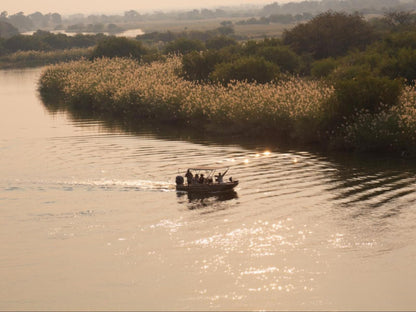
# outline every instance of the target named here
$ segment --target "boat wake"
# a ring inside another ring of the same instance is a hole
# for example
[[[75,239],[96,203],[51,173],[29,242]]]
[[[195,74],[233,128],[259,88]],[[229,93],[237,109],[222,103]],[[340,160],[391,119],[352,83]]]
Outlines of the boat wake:
[[[77,186],[86,187],[92,189],[118,190],[129,191],[155,191],[164,192],[175,191],[175,186],[173,183],[161,181],[141,180],[127,180],[105,179],[99,180],[74,181],[66,182],[62,183],[67,186]]]
[[[71,191],[82,188],[88,191],[102,190],[113,191],[143,191],[166,192],[175,191],[175,186],[173,183],[164,181],[140,180],[125,180],[111,179],[89,180],[73,180],[59,181],[47,180],[27,181],[18,179],[20,180],[6,181],[4,183],[4,191],[14,191],[35,190],[44,191],[47,189],[53,189],[58,190]]]

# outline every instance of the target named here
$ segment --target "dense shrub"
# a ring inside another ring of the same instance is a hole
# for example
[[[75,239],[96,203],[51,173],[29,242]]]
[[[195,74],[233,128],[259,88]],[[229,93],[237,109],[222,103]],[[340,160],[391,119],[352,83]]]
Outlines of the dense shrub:
[[[335,57],[345,55],[349,50],[354,48],[363,49],[376,38],[369,24],[359,14],[348,14],[340,12],[334,12],[328,11],[317,16],[307,23],[300,24],[289,30],[285,30],[283,37],[284,43],[289,45],[298,53],[309,53],[313,55],[315,59],[320,59],[330,57]]]
[[[257,57],[244,57],[230,63],[222,63],[215,66],[215,70],[212,72],[210,76],[212,80],[221,82],[227,84],[233,80],[242,81],[254,82],[261,83],[266,83],[271,81],[276,78],[279,72],[278,66],[268,61],[263,58]]]
[[[78,34],[72,37],[64,34],[55,34],[45,31],[40,31],[40,30],[31,35],[17,35],[3,40],[2,45],[5,52],[10,54],[19,51],[48,51],[69,49],[76,48],[86,48],[94,46],[98,42],[106,37],[104,34],[90,35],[86,35]]]
[[[148,49],[143,46],[139,41],[122,37],[110,37],[99,42],[92,52],[92,58],[109,57],[128,57],[140,60],[144,55],[148,53]]]
[[[193,51],[188,54],[183,56],[182,61],[182,75],[185,79],[193,81],[197,81],[201,82],[203,81],[207,81],[211,72],[215,70],[215,65],[220,61],[218,53],[214,52],[208,52],[203,55],[199,52]]]
[[[355,72],[348,72],[344,78],[334,82],[334,94],[330,101],[328,101],[326,109],[327,113],[327,117],[330,123],[330,128],[335,128],[345,120],[351,119],[357,112],[364,111],[370,114],[377,114],[396,105],[398,103],[401,92],[402,84],[399,80],[392,80],[387,77],[383,77],[377,76],[370,72],[362,70]]]
[[[237,43],[235,39],[223,35],[221,36],[217,36],[207,40],[205,43],[207,49],[218,50],[229,46],[236,45]]]
[[[199,40],[196,40],[184,38],[179,38],[167,44],[165,48],[165,53],[168,54],[180,54],[184,55],[191,52],[195,51],[197,52],[205,50],[205,46],[203,42]]]
[[[337,64],[336,60],[332,58],[326,58],[328,59],[324,59],[313,62],[311,66],[311,76],[318,79],[320,78],[327,77],[332,73],[335,68],[336,68]]]
[[[300,60],[299,56],[294,53],[289,47],[280,45],[281,46],[267,46],[259,48],[255,55],[262,56],[266,60],[275,64],[279,67],[281,71],[285,72],[294,73],[298,72],[300,67]]]

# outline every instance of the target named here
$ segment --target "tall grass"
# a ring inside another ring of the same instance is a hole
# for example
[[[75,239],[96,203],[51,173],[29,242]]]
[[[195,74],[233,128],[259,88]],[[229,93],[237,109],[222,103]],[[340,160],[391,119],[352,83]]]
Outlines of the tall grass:
[[[294,77],[278,83],[258,84],[242,82],[235,82],[227,86],[216,84],[199,84],[181,79],[174,73],[181,67],[181,58],[171,57],[165,61],[142,65],[128,59],[99,59],[92,62],[84,60],[50,67],[44,71],[40,80],[40,91],[44,95],[58,92],[66,105],[83,109],[127,115],[133,118],[154,118],[164,121],[173,121],[216,129],[222,132],[230,131],[252,133],[266,132],[271,135],[295,135],[297,125],[312,124],[319,120],[321,103],[330,97],[333,89],[317,81],[309,81]]]
[[[166,122],[174,122],[198,127],[221,133],[235,133],[262,136],[278,137],[296,141],[317,142],[329,134],[321,134],[321,124],[325,116],[325,104],[334,94],[333,87],[320,81],[292,77],[275,83],[260,84],[243,82],[235,82],[227,86],[216,84],[201,84],[183,80],[175,74],[181,66],[181,58],[171,57],[164,61],[141,65],[131,59],[99,59],[92,61],[83,60],[51,66],[44,71],[40,79],[39,90],[45,98],[61,99],[63,106],[125,117],[130,119],[151,118]],[[400,104],[375,116],[369,113],[361,112],[353,120],[340,126],[341,131],[336,133],[337,140],[341,137],[343,147],[358,149],[362,146],[389,147],[393,149],[410,148],[416,145],[416,95],[414,87],[407,87],[401,96]]]
[[[5,55],[0,57],[0,68],[8,68],[31,67],[40,66],[58,63],[61,62],[66,62],[80,59],[84,57],[89,57],[92,52],[92,48],[75,48],[71,49],[50,51],[20,51],[10,54]]]

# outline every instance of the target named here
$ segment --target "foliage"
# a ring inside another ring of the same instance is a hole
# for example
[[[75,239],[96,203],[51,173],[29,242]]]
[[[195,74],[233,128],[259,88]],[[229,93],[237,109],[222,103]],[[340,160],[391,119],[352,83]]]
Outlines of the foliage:
[[[210,74],[211,80],[227,84],[233,81],[244,81],[262,83],[266,83],[271,81],[276,78],[279,72],[278,66],[260,57],[255,57],[251,56],[237,59],[236,61],[229,63],[223,63],[216,65],[214,71]]]
[[[85,48],[93,46],[100,40],[101,40],[106,36],[102,35],[83,35],[79,34],[75,36],[71,37],[64,34],[55,34],[45,31],[36,31],[32,36],[18,35],[5,39],[2,43],[4,51],[4,54],[9,53],[13,53],[19,51],[47,51],[67,49],[78,48]]]
[[[392,107],[384,110],[374,115],[364,111],[357,114],[355,118],[348,122],[343,127],[343,140],[345,148],[355,149],[363,151],[378,151],[382,152],[391,151],[397,151],[411,153],[416,152],[416,91],[414,87],[406,86],[399,99],[398,105]]]
[[[327,59],[318,60],[312,63],[311,68],[311,76],[316,79],[327,77],[334,71],[337,66],[337,62],[335,59],[331,58],[325,58]]]
[[[148,49],[143,46],[141,42],[123,37],[109,37],[97,43],[92,53],[92,58],[109,57],[128,57],[133,58],[139,60],[148,53]]]
[[[19,12],[10,16],[6,11],[3,11],[0,16],[0,20],[11,24],[21,32],[27,31],[46,28],[54,28],[62,24],[62,17],[57,13],[53,13],[43,14],[39,12],[36,12],[26,16],[23,12]]]
[[[299,71],[300,67],[300,60],[299,56],[295,53],[287,46],[280,45],[278,46],[268,46],[260,47],[256,53],[256,55],[263,57],[266,60],[277,65],[281,71],[291,73],[295,73]]]
[[[220,36],[216,36],[208,40],[207,40],[205,44],[207,49],[215,50],[219,50],[226,47],[236,45],[237,43],[235,39],[222,35]]]
[[[260,135],[297,141],[318,142],[323,145],[338,142],[338,147],[370,151],[416,151],[416,88],[407,85],[399,94],[400,86],[398,81],[375,76],[368,72],[357,69],[351,69],[338,76],[337,89],[320,82],[293,77],[276,82],[262,84],[243,82],[236,82],[227,86],[219,84],[197,84],[178,77],[175,73],[181,66],[181,58],[175,57],[141,66],[133,60],[116,58],[110,59],[97,59],[92,62],[85,60],[52,66],[43,71],[40,81],[40,91],[44,98],[52,98],[55,104],[59,98],[69,107],[120,116],[134,120],[141,118],[148,118],[200,127],[222,133],[236,133],[248,135]],[[357,97],[351,100],[351,94]],[[350,116],[347,119],[340,116]]]
[[[204,54],[194,51],[183,56],[182,61],[182,76],[186,79],[192,81],[200,81],[198,82],[208,81],[210,73],[214,71],[215,67],[221,60],[221,54],[215,51],[209,51]]]
[[[368,14],[382,14],[388,10],[395,10],[399,9],[408,11],[414,9],[414,5],[411,1],[407,2],[396,0],[360,0],[326,1],[313,0],[309,1],[301,1],[297,2],[289,1],[286,3],[274,2],[268,5],[264,6],[260,13],[265,16],[272,14],[297,14],[300,12],[311,13],[315,14],[318,12],[322,12],[330,10],[335,11],[343,11],[351,13],[356,12],[362,12]]]
[[[298,53],[309,53],[313,55],[315,59],[320,59],[330,57],[335,57],[345,55],[347,51],[354,48],[363,49],[376,38],[368,22],[364,21],[363,17],[357,14],[348,14],[340,12],[334,12],[328,11],[317,16],[307,23],[299,24],[290,30],[285,31],[283,37],[284,43],[289,45]]]
[[[197,52],[205,50],[205,46],[203,42],[199,40],[196,40],[184,38],[179,38],[167,44],[165,48],[165,53],[168,54],[180,54],[185,55],[191,52],[195,51]]]
[[[247,20],[242,20],[235,23],[238,25],[244,25],[265,24],[276,23],[283,24],[287,24],[304,21],[310,20],[313,16],[309,13],[304,13],[300,14],[272,14],[267,16],[263,16],[259,18],[258,19],[253,17]]]
[[[5,55],[0,57],[0,68],[14,68],[29,67],[42,66],[62,62],[66,62],[90,57],[92,50],[91,48],[75,48],[73,49],[59,50],[46,52],[40,51],[20,51],[10,54]]]
[[[279,72],[297,73],[300,69],[301,58],[293,52],[289,47],[283,45],[280,40],[274,39],[266,39],[258,42],[254,41],[249,41],[242,44],[235,44],[229,45],[218,50],[214,49],[209,50],[202,53],[194,53],[183,56],[183,61],[182,74],[185,79],[199,81],[207,81],[212,80],[227,83],[232,80],[266,82],[273,80]]]
[[[8,23],[4,21],[0,20],[0,38],[8,38],[18,34],[19,33],[18,29],[9,23]]]
[[[363,51],[352,50],[344,57],[336,59],[326,59],[313,63],[313,70],[312,75],[318,76],[315,71],[320,70],[322,66],[327,66],[327,71],[324,76],[329,74],[330,78],[336,80],[340,73],[345,73],[350,68],[350,73],[358,68],[365,68],[370,71],[375,75],[380,76],[385,76],[391,79],[404,79],[409,84],[413,84],[416,79],[416,31],[405,31],[398,33],[392,33],[387,35],[380,41],[376,42],[369,46]],[[338,69],[330,73],[332,67],[333,70]]]
[[[326,116],[329,128],[333,129],[341,125],[343,121],[352,119],[359,111],[365,111],[366,113],[376,115],[384,110],[389,109],[397,105],[402,89],[402,83],[398,80],[392,80],[387,77],[377,76],[370,72],[362,69],[349,68],[344,75],[334,82],[334,92],[333,96],[328,102],[326,108]]]

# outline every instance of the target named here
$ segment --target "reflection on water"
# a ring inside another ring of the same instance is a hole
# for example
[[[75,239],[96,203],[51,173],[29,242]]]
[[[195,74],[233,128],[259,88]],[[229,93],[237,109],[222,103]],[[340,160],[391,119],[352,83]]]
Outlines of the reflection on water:
[[[202,209],[201,213],[210,213],[219,209],[221,210],[226,209],[232,204],[227,202],[238,198],[237,192],[233,191],[227,191],[229,192],[211,193],[206,194],[202,193],[195,193],[177,192],[178,202],[182,204],[186,204],[189,210]],[[205,209],[207,208],[216,208],[214,209]]]
[[[330,154],[301,147],[290,147],[259,140],[212,137],[184,128],[120,120],[77,112],[64,112],[60,106],[49,104],[45,107],[36,97],[35,88],[39,70],[24,71],[0,71],[0,241],[4,249],[0,256],[0,308],[6,310],[60,309],[175,310],[386,310],[411,309],[415,307],[416,270],[414,265],[416,233],[416,164],[412,160],[373,155]],[[179,170],[194,166],[230,166],[229,175],[241,182],[233,193],[200,195],[175,192],[175,179]]]

